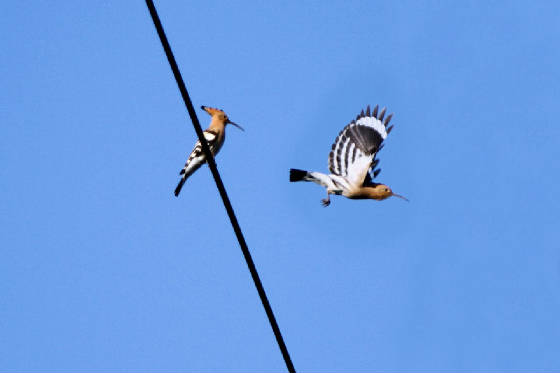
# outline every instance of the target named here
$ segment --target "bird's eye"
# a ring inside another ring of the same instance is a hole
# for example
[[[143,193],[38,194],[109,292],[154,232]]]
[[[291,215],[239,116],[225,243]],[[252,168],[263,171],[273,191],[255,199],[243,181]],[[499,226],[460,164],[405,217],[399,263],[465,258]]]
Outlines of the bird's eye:
[[[388,192],[388,190],[389,189],[385,188],[385,192]]]

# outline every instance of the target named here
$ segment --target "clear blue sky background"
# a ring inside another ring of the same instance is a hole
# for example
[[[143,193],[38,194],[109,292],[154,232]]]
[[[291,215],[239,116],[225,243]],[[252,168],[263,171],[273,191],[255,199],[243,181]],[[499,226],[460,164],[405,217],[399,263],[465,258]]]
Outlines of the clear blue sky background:
[[[372,2],[202,2],[160,1],[156,4],[195,105],[221,106],[246,132],[230,128],[218,165],[298,371],[560,370],[560,209],[558,165],[560,138],[560,5],[554,1]],[[180,170],[196,138],[144,2],[60,2],[1,1],[0,160],[0,371],[285,371],[284,364],[208,169],[204,167],[189,180],[178,200],[172,195]],[[387,106],[396,125],[380,155],[380,180],[412,200],[352,201],[336,196],[328,209],[320,206],[324,191],[314,184],[289,184],[289,167],[327,171],[327,154],[337,133],[367,104]],[[210,117],[198,109],[204,127]]]

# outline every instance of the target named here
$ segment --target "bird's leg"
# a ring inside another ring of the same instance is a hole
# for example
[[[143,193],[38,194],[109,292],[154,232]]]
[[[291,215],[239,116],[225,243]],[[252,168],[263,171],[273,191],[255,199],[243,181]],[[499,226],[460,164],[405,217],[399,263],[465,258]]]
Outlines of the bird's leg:
[[[321,200],[321,202],[324,208],[325,207],[326,207],[330,205],[330,194],[328,190],[327,191],[327,196],[326,198]]]

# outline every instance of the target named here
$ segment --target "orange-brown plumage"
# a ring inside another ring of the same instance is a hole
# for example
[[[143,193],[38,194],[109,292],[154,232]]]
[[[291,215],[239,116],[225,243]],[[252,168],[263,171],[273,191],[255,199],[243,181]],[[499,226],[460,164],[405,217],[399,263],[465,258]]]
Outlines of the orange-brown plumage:
[[[407,201],[409,200],[400,195],[393,193],[391,189],[386,185],[382,184],[378,184],[373,187],[361,187],[353,191],[343,195],[350,199],[366,199],[383,200],[388,198],[392,196],[398,197]]]
[[[350,199],[364,199],[383,200],[393,196],[407,200],[406,198],[395,193],[386,185],[372,182],[381,170],[376,168],[378,161],[375,156],[383,146],[383,142],[394,126],[388,126],[393,114],[385,117],[386,109],[379,111],[378,105],[371,112],[369,105],[366,111],[362,111],[356,118],[342,130],[336,138],[329,156],[329,169],[331,174],[325,174],[317,172],[310,172],[294,169],[290,169],[290,181],[312,181],[327,188],[327,197],[321,201],[327,207],[330,203],[330,194],[342,195]]]
[[[243,130],[243,128],[230,120],[225,112],[219,109],[204,106],[200,107],[211,116],[211,122],[209,126],[203,133],[213,156],[216,156],[220,150],[225,140],[225,128],[227,124],[231,124]],[[175,190],[175,196],[178,196],[187,178],[191,175],[206,162],[206,157],[202,149],[200,141],[197,141],[194,148],[189,157],[184,167],[180,170],[181,179]]]

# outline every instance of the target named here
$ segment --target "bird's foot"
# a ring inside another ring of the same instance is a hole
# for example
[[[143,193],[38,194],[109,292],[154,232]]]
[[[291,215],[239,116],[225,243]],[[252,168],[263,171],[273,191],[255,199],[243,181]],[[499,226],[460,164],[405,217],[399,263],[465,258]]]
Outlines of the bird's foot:
[[[324,198],[326,199],[322,199],[321,202],[323,207],[326,207],[330,205],[330,198]]]

